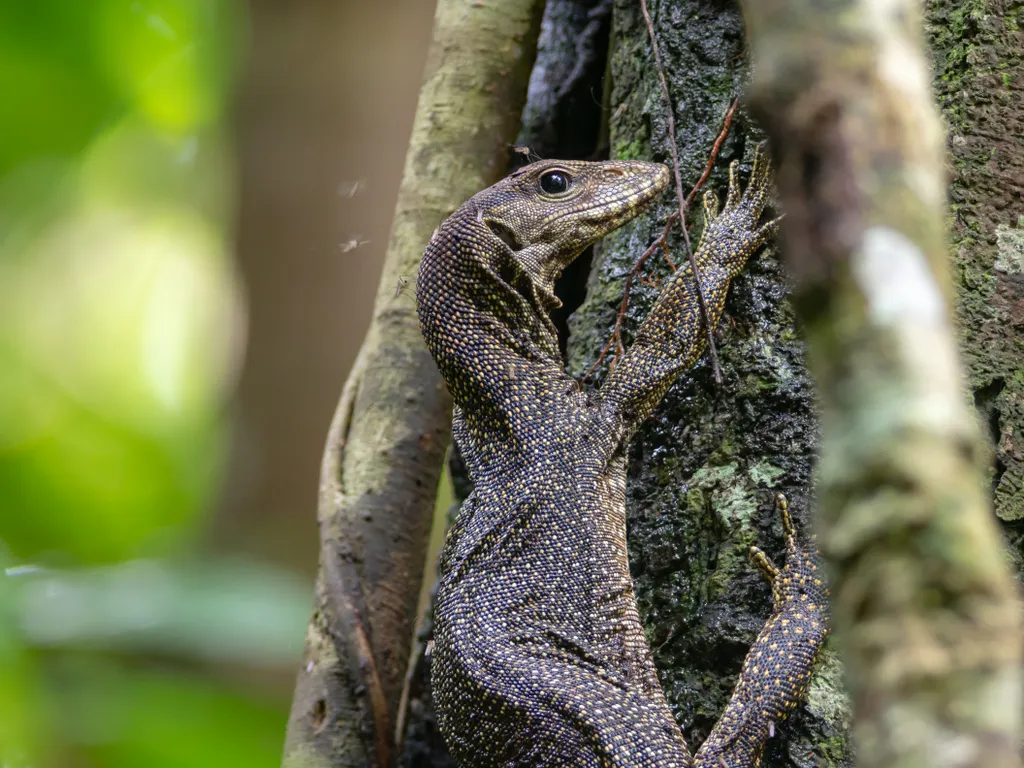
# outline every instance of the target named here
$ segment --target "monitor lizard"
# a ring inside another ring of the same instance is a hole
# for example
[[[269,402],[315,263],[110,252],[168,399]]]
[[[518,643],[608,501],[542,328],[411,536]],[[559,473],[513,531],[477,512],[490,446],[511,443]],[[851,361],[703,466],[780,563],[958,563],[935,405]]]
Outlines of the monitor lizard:
[[[435,231],[424,253],[416,286],[422,333],[455,400],[453,432],[475,486],[450,529],[443,547],[435,616],[432,680],[440,728],[461,767],[745,768],[759,764],[767,738],[802,698],[816,654],[826,634],[826,591],[813,548],[797,540],[784,498],[777,502],[785,531],[786,563],[779,570],[755,547],[751,556],[772,584],[773,612],[749,652],[728,706],[702,747],[692,756],[662,692],[637,608],[627,561],[625,518],[626,454],[630,438],[676,379],[701,356],[707,341],[690,270],[676,270],[599,391],[588,390],[566,373],[549,312],[560,304],[553,291],[556,277],[587,246],[638,215],[666,188],[670,176],[664,165],[635,161],[541,161],[527,166],[471,198]],[[758,147],[748,188],[742,194],[734,162],[723,211],[713,195],[704,196],[705,230],[695,255],[712,325],[717,324],[731,279],[778,228],[778,220],[758,225],[772,188],[770,164],[763,148]]]

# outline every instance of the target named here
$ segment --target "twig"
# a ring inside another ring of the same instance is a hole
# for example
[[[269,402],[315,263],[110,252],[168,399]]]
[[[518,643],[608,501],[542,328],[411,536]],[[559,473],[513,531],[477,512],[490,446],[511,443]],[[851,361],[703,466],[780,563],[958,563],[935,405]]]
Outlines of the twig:
[[[685,204],[683,209],[684,223],[685,225],[685,211],[693,201],[707,179],[711,172],[722,144],[727,135],[730,128],[734,113],[738,105],[739,98],[735,96],[725,115],[722,129],[719,134],[714,143],[707,163],[703,173],[685,200]]]
[[[621,339],[621,328],[628,306],[631,285],[633,280],[650,256],[663,246],[673,223],[679,218],[679,212],[673,212],[667,219],[663,232],[639,258],[627,274],[623,292],[623,296],[612,333],[608,341],[602,349],[600,355],[584,377],[584,382],[591,376],[604,359],[612,345],[615,344],[616,350],[612,359],[612,365],[624,351]]]
[[[670,148],[673,164],[680,221],[689,260],[694,280],[700,310],[705,327],[715,384],[723,383],[706,302],[699,272],[690,243],[685,217],[687,202],[683,197],[681,175],[679,164],[675,129],[674,110],[651,18],[648,11],[646,0],[640,0],[640,5],[648,30],[657,71],[665,99]]]
[[[685,211],[704,185],[715,163],[722,144],[730,129],[733,116],[738,103],[738,98],[734,98],[724,117],[723,126],[712,148],[705,170],[688,195],[679,211],[675,211],[667,218],[663,232],[639,258],[626,276],[622,299],[611,336],[595,362],[584,377],[584,381],[588,380],[604,359],[614,343],[616,350],[612,358],[612,365],[624,351],[621,336],[621,329],[628,306],[630,290],[634,277],[638,274],[649,257],[659,248],[663,250],[665,259],[674,272],[676,268],[669,255],[667,239],[673,223],[682,217],[684,234],[688,234],[685,222]],[[690,253],[690,263],[693,268],[693,257]],[[707,326],[706,312],[704,322]]]

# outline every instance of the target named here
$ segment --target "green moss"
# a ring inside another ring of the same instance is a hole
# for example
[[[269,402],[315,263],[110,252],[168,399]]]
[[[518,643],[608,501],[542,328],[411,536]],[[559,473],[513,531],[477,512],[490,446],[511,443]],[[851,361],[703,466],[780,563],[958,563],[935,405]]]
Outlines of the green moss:
[[[749,556],[750,546],[755,544],[757,538],[754,532],[748,529],[745,534],[738,537],[738,544],[720,549],[717,567],[709,576],[709,597],[726,599],[737,591],[738,581],[752,571],[753,567],[750,563]]]
[[[851,758],[848,741],[844,735],[836,735],[818,742],[814,751],[822,758],[823,762],[818,764],[823,768],[837,768],[841,766],[848,765]]]
[[[627,160],[646,159],[649,155],[649,140],[645,132],[641,132],[641,134],[630,140],[617,141],[610,156],[614,159]]]
[[[706,497],[702,490],[698,488],[694,488],[687,492],[685,497],[687,510],[696,515],[705,508],[707,501]]]
[[[986,5],[984,0],[967,0],[967,2],[947,4],[932,2],[929,9],[929,22],[926,26],[930,36],[937,64],[936,68],[939,81],[945,86],[937,95],[944,109],[944,117],[956,131],[965,128],[967,118],[963,103],[955,95],[961,91],[965,79],[972,76],[972,68],[977,66],[977,53],[979,44],[974,33],[978,25],[986,16]]]

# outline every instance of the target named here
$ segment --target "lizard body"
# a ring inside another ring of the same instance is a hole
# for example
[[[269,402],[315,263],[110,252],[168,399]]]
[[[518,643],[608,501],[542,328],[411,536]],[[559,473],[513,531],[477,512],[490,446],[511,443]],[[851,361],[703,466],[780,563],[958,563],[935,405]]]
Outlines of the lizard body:
[[[443,551],[436,611],[432,675],[440,726],[459,765],[493,768],[556,766],[664,768],[756,766],[772,729],[799,700],[825,632],[825,591],[812,556],[799,545],[782,502],[788,561],[779,571],[758,550],[753,558],[773,584],[773,612],[750,652],[728,707],[701,749],[692,757],[663,695],[638,613],[626,553],[625,522],[626,453],[631,436],[675,380],[704,351],[705,337],[694,286],[685,269],[671,277],[636,337],[599,392],[587,392],[565,372],[549,312],[558,305],[553,280],[585,247],[637,215],[668,186],[668,169],[655,163],[543,161],[526,167],[470,199],[436,231],[424,253],[416,296],[423,334],[455,399],[453,431],[475,486],[448,534]],[[776,222],[757,226],[771,187],[769,163],[759,150],[747,193],[742,195],[732,167],[728,196],[721,216],[714,196],[705,196],[706,228],[696,256],[712,324],[719,319],[730,281],[776,229]]]

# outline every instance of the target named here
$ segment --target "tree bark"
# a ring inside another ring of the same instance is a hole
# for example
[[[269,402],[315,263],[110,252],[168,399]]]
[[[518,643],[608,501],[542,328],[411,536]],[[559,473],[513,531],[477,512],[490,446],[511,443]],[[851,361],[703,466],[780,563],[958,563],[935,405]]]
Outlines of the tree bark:
[[[771,609],[770,593],[746,557],[750,544],[762,546],[779,562],[782,556],[782,532],[772,512],[774,491],[787,493],[802,531],[809,529],[817,430],[813,394],[783,272],[773,249],[766,250],[734,283],[716,339],[724,383],[716,388],[707,358],[673,388],[634,441],[627,494],[629,555],[638,598],[666,695],[691,746],[700,745],[724,708],[745,654]],[[740,93],[746,76],[744,25],[737,6],[686,0],[648,2],[673,102],[684,195],[701,176],[732,99]],[[650,39],[637,3],[617,2],[612,27],[610,100],[607,104],[611,157],[670,161],[665,105],[654,66]],[[586,300],[570,322],[569,359],[572,373],[584,376],[609,336],[621,301],[625,273],[659,233],[675,203],[669,194],[662,203],[598,245]],[[767,748],[764,766],[851,765],[846,733],[850,714],[835,653],[827,645],[806,706],[800,709]],[[746,173],[754,144],[763,137],[740,107],[705,188],[723,193],[730,160],[739,159]],[[657,286],[633,282],[626,322],[627,338],[658,295]],[[685,260],[685,245],[677,227],[669,239],[675,263]],[[696,209],[688,215],[693,243],[704,225]],[[671,268],[652,259],[648,277],[666,277]]]
[[[852,0],[824,8],[799,0],[761,0],[746,7],[756,74],[750,98],[772,137],[779,163],[779,187],[788,218],[782,227],[820,397],[823,439],[819,478],[821,548],[831,567],[833,624],[849,672],[847,679],[854,700],[858,766],[1019,766],[1021,671],[1020,615],[1017,591],[985,490],[976,418],[965,402],[948,298],[951,294],[944,226],[943,136],[921,47],[919,6],[911,0],[880,7]]]
[[[535,47],[542,3],[536,0],[443,0],[436,6],[435,29],[371,327],[343,393],[329,432],[323,463],[318,514],[321,542],[320,567],[303,663],[298,676],[283,758],[284,766],[390,766],[396,761],[396,717],[406,672],[437,486],[450,434],[451,400],[420,335],[414,300],[414,281],[422,251],[434,228],[475,192],[495,182],[507,168],[510,143],[516,135]]]
[[[986,424],[994,450],[992,482],[995,509],[1012,541],[1018,571],[1024,570],[1024,96],[1024,27],[1019,4],[1006,0],[975,0],[965,3],[948,0],[926,0],[925,25],[934,61],[934,88],[945,118],[949,156],[950,238],[960,342],[972,397]]]

